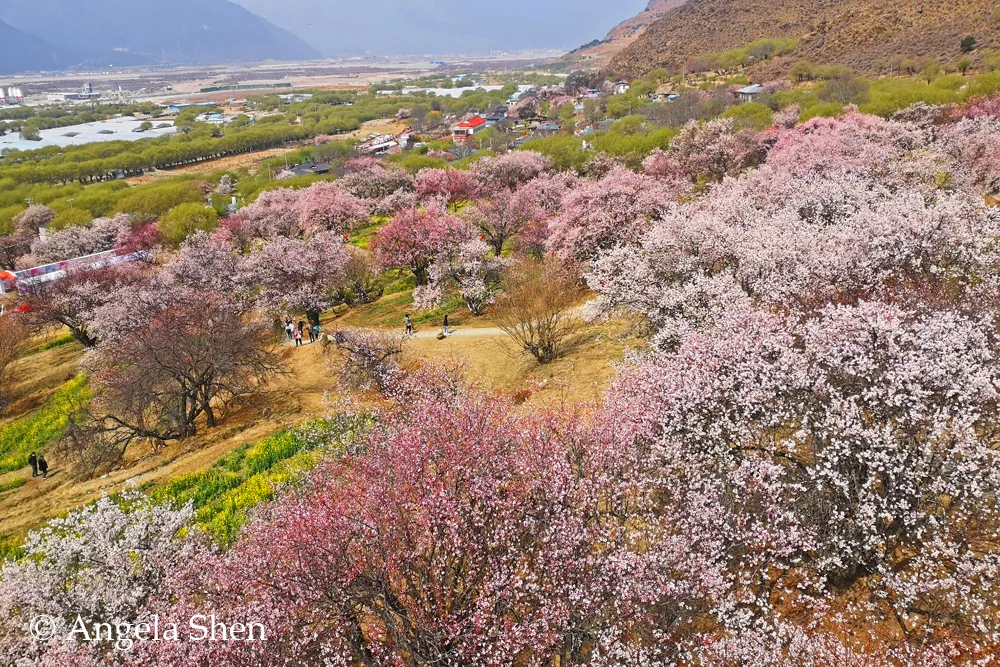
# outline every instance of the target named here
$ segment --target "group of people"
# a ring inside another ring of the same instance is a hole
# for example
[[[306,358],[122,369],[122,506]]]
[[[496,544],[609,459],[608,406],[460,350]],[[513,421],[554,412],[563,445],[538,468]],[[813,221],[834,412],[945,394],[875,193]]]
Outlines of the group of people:
[[[43,455],[38,455],[34,452],[32,452],[29,457],[28,462],[32,470],[32,478],[37,477],[41,475],[43,479],[47,479],[47,476],[49,468],[48,464]]]
[[[414,331],[411,315],[408,312],[404,317],[405,335],[413,335]],[[445,336],[449,336],[450,334],[449,318],[447,314],[443,317],[443,332]]]
[[[285,322],[285,331],[289,341],[294,341],[296,347],[303,345],[303,338],[306,332],[309,338],[310,343],[318,341],[320,334],[320,327],[317,323],[307,327],[306,323],[300,319],[296,324],[290,317],[286,315]]]

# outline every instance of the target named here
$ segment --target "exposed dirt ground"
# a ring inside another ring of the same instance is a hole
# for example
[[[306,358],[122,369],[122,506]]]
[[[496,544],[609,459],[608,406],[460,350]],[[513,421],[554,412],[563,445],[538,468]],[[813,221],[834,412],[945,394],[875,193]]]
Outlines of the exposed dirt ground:
[[[170,443],[159,452],[147,445],[135,446],[128,451],[124,468],[99,478],[81,482],[73,480],[55,457],[47,456],[52,469],[48,480],[32,479],[28,468],[0,476],[0,485],[19,477],[27,480],[25,486],[0,494],[0,537],[20,535],[49,518],[134,483],[163,481],[194,471],[207,468],[236,447],[260,441],[285,427],[328,412],[328,401],[337,397],[338,391],[329,365],[335,357],[315,343],[298,348],[281,345],[277,350],[288,372],[275,378],[256,398],[223,418],[219,426],[182,443]],[[405,354],[408,362],[429,361],[463,367],[470,379],[478,378],[530,405],[598,400],[614,375],[613,363],[621,360],[626,348],[637,343],[625,323],[612,321],[588,328],[582,341],[562,358],[543,367],[513,347],[509,339],[486,318],[469,318],[458,313],[451,317],[456,335],[438,341],[439,322],[428,322],[417,326],[418,335],[408,342]],[[32,354],[21,361],[21,381],[16,388],[19,397],[8,419],[22,416],[44,404],[55,390],[76,375],[83,348],[75,342]],[[409,293],[394,299],[387,297],[339,321],[332,313],[322,322],[328,331],[349,319],[352,326],[379,326],[381,321],[394,322],[409,302]],[[39,346],[57,334],[53,333],[35,343]]]
[[[139,185],[174,176],[186,174],[206,174],[218,171],[234,171],[245,167],[249,168],[251,173],[255,173],[261,162],[267,159],[278,157],[297,150],[299,146],[291,146],[226,157],[172,169],[152,171],[141,176],[128,178],[126,182],[131,186]]]
[[[0,535],[18,534],[59,513],[120,489],[130,483],[163,480],[209,467],[231,450],[242,445],[260,441],[286,426],[324,413],[324,395],[332,383],[327,372],[320,345],[297,350],[281,348],[279,352],[288,372],[276,378],[259,397],[223,419],[220,426],[182,443],[172,443],[157,453],[148,446],[138,446],[128,451],[125,468],[93,480],[77,483],[61,468],[57,459],[48,457],[51,468],[48,480],[31,479],[29,468],[0,476],[0,485],[16,477],[28,478],[28,484],[0,495]],[[24,399],[39,404],[62,383],[75,375],[80,348],[74,345],[43,352],[25,361],[32,392]]]

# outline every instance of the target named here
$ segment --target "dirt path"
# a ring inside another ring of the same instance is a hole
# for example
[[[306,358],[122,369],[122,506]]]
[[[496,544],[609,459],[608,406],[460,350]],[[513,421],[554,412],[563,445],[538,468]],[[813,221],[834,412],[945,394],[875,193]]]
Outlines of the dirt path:
[[[128,184],[132,186],[140,185],[179,175],[190,174],[206,174],[217,171],[234,171],[247,166],[253,174],[263,160],[281,156],[299,149],[300,145],[295,146],[269,149],[225,157],[176,168],[149,172],[140,176],[125,179]]]
[[[494,327],[490,328],[457,328],[453,327],[447,338],[456,337],[495,337],[504,336],[505,332],[502,329]],[[442,330],[438,329],[436,330],[416,330],[412,337],[416,339],[436,339],[440,334]]]
[[[450,333],[446,338],[493,338],[507,335],[502,329],[496,327],[472,328],[452,327]],[[430,340],[437,339],[443,331],[440,329],[417,329],[409,338],[412,340]],[[286,340],[283,343],[285,347],[295,347],[294,341]],[[312,344],[307,340],[303,340],[302,347],[306,347]]]
[[[206,469],[237,447],[258,442],[283,428],[326,413],[328,394],[333,382],[325,364],[326,358],[320,346],[301,351],[281,349],[279,355],[287,372],[275,378],[262,393],[225,417],[217,428],[203,431],[188,441],[171,443],[158,453],[146,445],[132,447],[126,454],[127,463],[123,468],[98,478],[85,481],[73,480],[57,457],[47,456],[52,467],[48,479],[32,478],[27,468],[0,476],[0,483],[23,477],[28,482],[19,488],[0,494],[0,538],[21,534],[69,508],[78,507],[98,498],[103,494],[117,492],[129,485],[164,481],[192,472]],[[56,368],[61,381],[74,377],[79,353],[67,346],[37,356],[39,360],[52,361],[59,358],[61,365]]]

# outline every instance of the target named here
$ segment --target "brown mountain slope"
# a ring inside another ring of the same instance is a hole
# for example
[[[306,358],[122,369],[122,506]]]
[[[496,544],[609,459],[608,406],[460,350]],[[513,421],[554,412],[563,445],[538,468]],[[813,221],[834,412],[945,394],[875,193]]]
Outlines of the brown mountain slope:
[[[572,55],[584,60],[591,60],[606,61],[634,42],[651,24],[664,17],[667,12],[684,4],[689,0],[650,0],[645,11],[617,25],[598,43],[575,51]]]
[[[798,37],[803,41],[793,57],[821,63],[846,64],[860,71],[871,71],[878,60],[895,56],[935,58],[943,62],[961,58],[960,43],[965,35],[975,35],[980,49],[1000,47],[1000,14],[996,0],[690,0],[650,26],[632,43],[613,59],[610,70],[624,76],[637,76],[659,66],[680,67],[697,56],[742,47],[758,39],[777,37]]]

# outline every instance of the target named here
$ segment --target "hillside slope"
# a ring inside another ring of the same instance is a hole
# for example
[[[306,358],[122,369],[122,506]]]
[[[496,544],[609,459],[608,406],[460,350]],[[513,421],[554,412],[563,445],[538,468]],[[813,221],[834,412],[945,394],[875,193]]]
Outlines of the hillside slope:
[[[66,50],[81,63],[101,66],[152,63],[207,63],[272,59],[279,60],[298,60],[318,57],[317,53],[300,39],[228,0],[175,0],[169,3],[135,2],[131,0],[88,0],[84,2],[61,0],[3,0],[0,4],[0,18],[15,28],[35,35]]]
[[[17,29],[0,20],[0,74],[11,74],[29,70],[60,69],[66,66],[66,55],[60,50],[39,37]]]
[[[679,67],[697,56],[745,46],[755,40],[776,37],[800,38],[802,43],[792,59],[800,58],[816,62],[848,65],[860,71],[872,71],[877,61],[895,56],[935,58],[943,62],[961,58],[960,41],[967,35],[975,35],[980,49],[1000,47],[1000,15],[993,0],[925,0],[913,3],[901,3],[893,0],[694,0],[690,1],[647,28],[637,40],[619,53],[611,63],[610,69],[619,75],[638,76],[655,67],[668,66]]]
[[[669,11],[685,4],[689,0],[650,0],[645,10],[639,14],[622,22],[610,30],[606,36],[596,44],[586,45],[570,54],[584,60],[609,59],[637,40],[649,26],[665,16]]]

